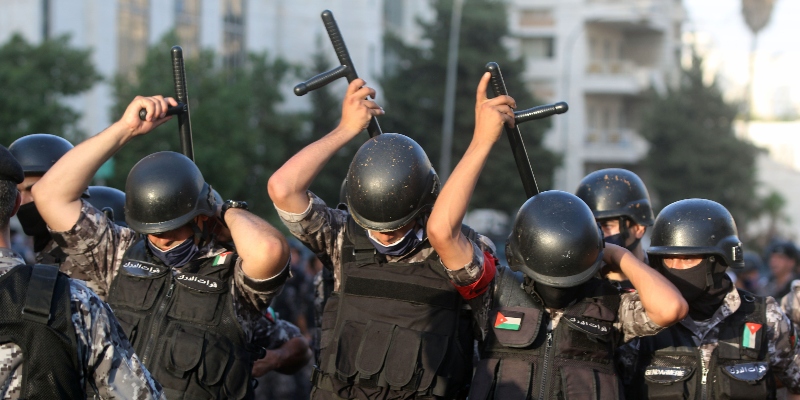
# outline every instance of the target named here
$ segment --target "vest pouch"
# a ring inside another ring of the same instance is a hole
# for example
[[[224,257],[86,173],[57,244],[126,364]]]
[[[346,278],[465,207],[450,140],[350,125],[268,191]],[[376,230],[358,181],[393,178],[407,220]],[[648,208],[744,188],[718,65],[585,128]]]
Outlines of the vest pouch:
[[[213,386],[219,384],[229,366],[231,359],[231,350],[229,345],[227,339],[206,333],[205,351],[198,372],[198,380],[208,386]]]
[[[590,318],[563,314],[559,327],[563,324],[570,329],[555,329],[558,336],[558,349],[560,354],[567,356],[586,360],[602,362],[607,362],[612,353],[612,333],[613,329],[612,324]]]
[[[326,348],[330,345],[334,330],[338,311],[339,294],[332,292],[330,297],[327,301],[322,315],[320,331],[320,351]]]
[[[449,337],[426,332],[422,332],[422,337],[420,359],[422,370],[422,374],[417,391],[424,391],[430,388],[445,357],[448,348],[450,348],[449,343]],[[458,357],[455,355],[451,354],[450,357]]]
[[[337,378],[346,382],[355,376],[357,371],[356,362],[356,357],[367,324],[360,323],[353,321],[346,321],[339,336],[337,351],[335,353],[335,367]]]
[[[162,288],[164,279],[170,270],[164,266],[159,266],[145,262],[136,260],[124,260],[109,292],[109,304],[125,306],[137,310],[147,310],[152,307]]]
[[[219,322],[221,297],[229,290],[222,281],[212,277],[182,272],[175,276],[176,282],[174,300],[168,313],[169,317],[184,321],[216,326]]]
[[[228,399],[244,399],[247,395],[249,387],[250,370],[252,364],[245,360],[249,359],[249,355],[243,354],[235,358],[225,379],[224,386],[224,392]]]
[[[359,379],[369,380],[383,368],[387,352],[392,338],[395,325],[371,320],[367,323],[365,331],[358,349],[356,360],[356,367],[359,373]]]
[[[172,336],[166,356],[165,362],[167,371],[176,377],[185,379],[198,365],[204,351],[204,338],[202,332],[192,332],[188,331],[183,327],[177,326]]]
[[[589,367],[573,364],[560,367],[560,371],[563,396],[564,400],[616,400],[620,398],[620,392],[619,381],[617,375],[613,373],[602,371]]]
[[[500,360],[495,358],[491,358],[487,359],[482,359],[477,363],[473,379],[470,388],[468,398],[474,400],[482,400],[487,399],[492,388],[495,380],[497,368]]]
[[[725,365],[718,366],[718,371],[722,371],[718,375],[714,393],[718,399],[732,400],[747,399],[767,399],[772,391],[769,386],[772,381],[770,368],[767,362],[750,362]]]
[[[519,359],[507,358],[500,360],[496,378],[496,383],[494,397],[495,399],[522,400],[526,399],[530,389],[533,366],[529,361]]]
[[[398,390],[403,389],[412,390],[416,390],[417,382],[411,382],[412,377],[414,377],[417,370],[419,350],[421,343],[421,337],[419,332],[401,327],[397,327],[394,332],[386,359],[385,375],[386,381],[392,388]]]
[[[674,362],[667,363],[659,363],[647,366],[644,372],[644,379],[646,384],[647,398],[652,399],[678,399],[691,398],[694,387],[694,385],[689,385],[690,379],[694,372],[693,364],[687,363],[680,365]]]
[[[542,324],[542,310],[537,308],[517,307],[500,307],[493,309],[490,313],[489,320],[493,329],[494,334],[500,344],[507,347],[518,348],[522,348],[530,346],[535,340]]]

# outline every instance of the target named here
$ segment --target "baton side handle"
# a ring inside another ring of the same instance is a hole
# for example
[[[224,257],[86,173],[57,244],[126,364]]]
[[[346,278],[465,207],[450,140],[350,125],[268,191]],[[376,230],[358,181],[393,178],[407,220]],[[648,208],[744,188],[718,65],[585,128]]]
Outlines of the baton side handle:
[[[514,112],[515,120],[515,124],[520,124],[528,121],[542,119],[558,114],[562,114],[568,111],[568,106],[566,102],[558,102],[558,103],[539,106],[520,111]]]
[[[350,69],[347,65],[340,65],[340,66],[317,75],[304,82],[297,84],[294,88],[295,95],[302,96],[309,92],[320,88],[348,74]]]
[[[177,106],[169,107],[166,112],[166,116],[179,115],[185,112],[187,108],[185,104],[179,102]],[[147,114],[147,110],[143,107],[139,112],[139,116],[140,120],[145,121]]]

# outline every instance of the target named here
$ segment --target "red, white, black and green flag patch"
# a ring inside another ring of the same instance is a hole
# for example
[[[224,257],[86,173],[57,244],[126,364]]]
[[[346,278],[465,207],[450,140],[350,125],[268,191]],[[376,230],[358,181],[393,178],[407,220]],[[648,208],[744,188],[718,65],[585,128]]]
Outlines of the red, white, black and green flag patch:
[[[219,265],[224,264],[228,256],[232,254],[232,252],[225,252],[216,256],[215,258],[212,266],[216,266]]]
[[[758,333],[762,327],[762,324],[747,322],[744,327],[743,332],[742,346],[746,348],[755,349],[757,344]]]
[[[498,312],[494,326],[494,328],[498,329],[511,330],[516,331],[520,330],[520,326],[522,321],[523,313],[520,312],[505,311],[501,312]]]

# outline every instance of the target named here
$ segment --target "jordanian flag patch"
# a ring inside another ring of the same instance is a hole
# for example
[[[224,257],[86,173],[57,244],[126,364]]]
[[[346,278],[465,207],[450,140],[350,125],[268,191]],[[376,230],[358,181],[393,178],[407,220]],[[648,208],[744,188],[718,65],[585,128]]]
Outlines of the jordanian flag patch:
[[[494,328],[498,329],[511,330],[516,331],[520,330],[520,326],[522,321],[523,313],[517,312],[505,311],[505,314],[498,312],[494,326]]]
[[[747,322],[745,325],[743,332],[742,346],[745,348],[755,349],[758,342],[757,341],[758,333],[762,327],[762,324]]]
[[[221,265],[225,263],[228,256],[232,254],[232,252],[226,252],[220,254],[215,257],[213,264],[213,266]]]

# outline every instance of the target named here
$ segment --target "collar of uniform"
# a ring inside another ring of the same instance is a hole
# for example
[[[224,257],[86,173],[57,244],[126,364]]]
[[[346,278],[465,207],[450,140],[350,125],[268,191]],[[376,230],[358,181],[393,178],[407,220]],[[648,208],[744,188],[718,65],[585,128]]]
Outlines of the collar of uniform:
[[[717,309],[710,319],[706,321],[695,321],[688,315],[680,322],[683,326],[690,330],[696,337],[701,339],[718,324],[738,310],[741,304],[741,299],[736,288],[732,287],[731,291],[726,295],[721,306]]]
[[[50,240],[44,248],[39,252],[35,254],[35,259],[37,263],[41,263],[43,259],[44,255],[51,253],[52,251],[58,247],[59,247],[55,240]]]
[[[21,264],[25,264],[24,259],[17,253],[12,249],[0,247],[0,276],[1,276],[8,272],[12,268],[16,266]]]
[[[214,257],[222,253],[226,252],[230,250],[217,242],[215,238],[211,240],[201,248],[196,259],[209,258]]]

